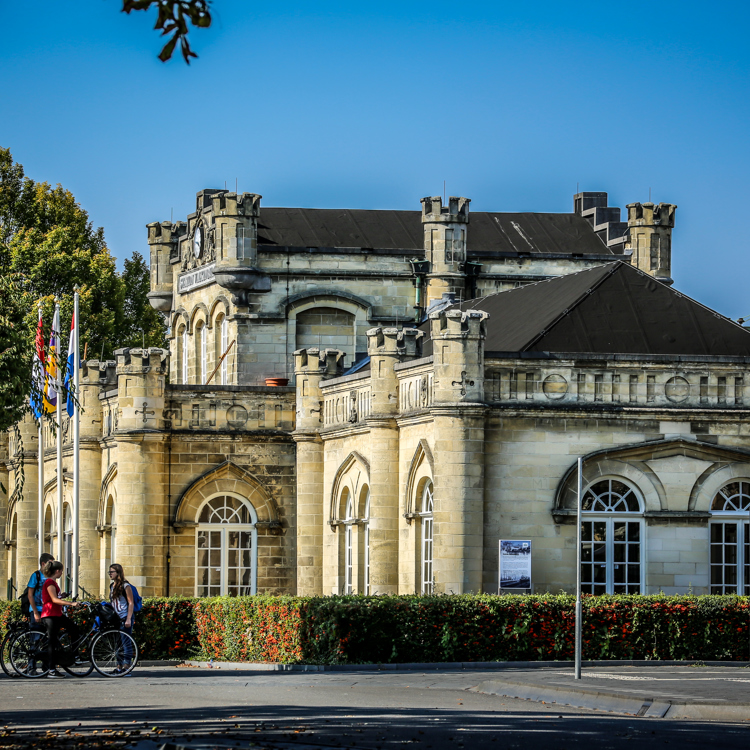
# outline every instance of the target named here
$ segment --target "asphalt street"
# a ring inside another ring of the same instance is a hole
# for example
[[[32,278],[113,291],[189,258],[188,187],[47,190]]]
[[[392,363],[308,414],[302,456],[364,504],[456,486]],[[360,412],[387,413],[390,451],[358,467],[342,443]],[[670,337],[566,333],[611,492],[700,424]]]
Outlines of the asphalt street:
[[[245,747],[308,750],[330,748],[382,749],[410,745],[426,749],[535,748],[619,748],[679,746],[683,750],[721,743],[722,749],[750,747],[750,721],[719,722],[645,718],[504,697],[476,692],[477,686],[497,678],[497,671],[429,672],[268,673],[166,667],[139,669],[132,678],[110,679],[92,676],[84,679],[43,680],[0,679],[1,731],[0,747],[129,747],[150,750],[169,742],[196,748]],[[706,679],[692,683],[710,691]]]

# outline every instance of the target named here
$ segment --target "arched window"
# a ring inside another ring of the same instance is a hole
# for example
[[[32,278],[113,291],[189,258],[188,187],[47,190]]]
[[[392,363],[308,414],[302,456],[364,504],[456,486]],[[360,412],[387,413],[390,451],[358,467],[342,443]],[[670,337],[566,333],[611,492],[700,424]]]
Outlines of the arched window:
[[[581,574],[583,592],[594,594],[642,593],[643,585],[642,547],[643,531],[643,521],[636,516],[642,512],[642,503],[638,490],[620,479],[607,478],[590,485],[585,492],[582,501],[582,510],[586,517],[582,522]]]
[[[730,482],[720,489],[714,497],[711,508],[712,518],[710,524],[710,590],[712,594],[733,594],[746,595],[750,594],[750,508],[750,480]]]
[[[366,485],[362,491],[363,503],[364,507],[363,520],[363,584],[362,589],[365,595],[370,595],[370,554],[369,535],[370,503],[370,495],[369,486]]]
[[[257,516],[253,507],[246,499],[231,495],[222,495],[210,499],[199,509],[196,539],[196,595],[201,597],[222,595],[237,596],[254,594],[256,590],[257,534],[255,527]]]
[[[54,554],[53,549],[54,518],[52,506],[48,504],[45,511],[44,526],[44,550],[51,554]]]
[[[433,483],[429,480],[424,483],[421,494],[419,515],[421,528],[420,580],[421,594],[432,594],[434,589],[433,558],[434,522],[433,515],[434,508],[433,489]]]
[[[181,335],[181,384],[188,384],[189,382],[188,357],[189,347],[187,327],[183,327]]]
[[[63,517],[63,544],[62,548],[63,552],[61,560],[62,560],[64,567],[65,586],[62,588],[66,591],[70,591],[72,586],[73,534],[72,513],[70,504],[66,503],[64,506]]]
[[[345,527],[345,548],[344,552],[345,558],[344,563],[345,571],[344,594],[353,594],[354,556],[354,526],[355,520],[353,499],[347,487],[345,490],[347,496],[346,500]]]
[[[207,328],[205,323],[199,323],[196,327],[196,381],[198,385],[204,385],[207,378]]]
[[[108,569],[111,564],[117,562],[117,547],[116,543],[117,529],[117,524],[115,502],[113,496],[109,495],[106,508],[105,517],[105,569]]]
[[[227,348],[229,344],[228,340],[229,336],[228,321],[224,315],[221,319],[220,330],[220,352],[217,359],[226,353]],[[229,385],[228,370],[228,357],[224,356],[221,365],[220,371],[221,385]]]

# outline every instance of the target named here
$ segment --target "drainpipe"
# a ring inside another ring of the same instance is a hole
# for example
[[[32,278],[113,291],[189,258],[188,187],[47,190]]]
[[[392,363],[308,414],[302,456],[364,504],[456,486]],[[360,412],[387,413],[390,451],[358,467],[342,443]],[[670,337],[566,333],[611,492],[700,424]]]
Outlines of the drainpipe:
[[[423,259],[414,259],[410,261],[413,277],[412,282],[415,288],[415,302],[414,306],[415,312],[415,323],[420,324],[425,310],[423,303],[423,291],[425,284],[426,277],[430,270],[430,262]]]

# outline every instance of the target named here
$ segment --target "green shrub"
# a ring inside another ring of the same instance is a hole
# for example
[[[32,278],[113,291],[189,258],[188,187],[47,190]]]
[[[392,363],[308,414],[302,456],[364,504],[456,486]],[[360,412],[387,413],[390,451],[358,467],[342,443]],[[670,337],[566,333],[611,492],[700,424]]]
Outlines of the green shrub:
[[[487,595],[298,597],[257,595],[252,597],[199,599],[157,598],[145,600],[142,612],[137,616],[134,633],[144,659],[171,659],[197,656],[216,660],[324,664],[570,660],[574,652],[574,598],[569,595],[502,596]],[[583,659],[750,660],[750,598],[733,596],[656,596],[585,596],[583,604]],[[0,633],[11,615],[20,616],[18,602],[0,602]]]

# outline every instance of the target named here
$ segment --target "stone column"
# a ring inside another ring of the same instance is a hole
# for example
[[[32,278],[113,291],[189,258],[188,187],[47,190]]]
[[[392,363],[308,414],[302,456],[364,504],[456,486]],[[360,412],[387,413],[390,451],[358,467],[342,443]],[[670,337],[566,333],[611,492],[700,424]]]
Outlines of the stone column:
[[[118,560],[123,566],[126,576],[136,585],[143,596],[164,596],[166,584],[166,528],[171,521],[168,517],[165,460],[165,434],[164,416],[165,376],[168,366],[168,352],[159,348],[141,349],[117,350],[118,401],[120,414],[116,435],[118,448],[117,504],[118,530]]]
[[[21,592],[32,572],[39,568],[37,535],[38,525],[38,468],[37,461],[38,439],[38,429],[32,418],[28,414],[18,425],[23,443],[15,446],[15,462],[22,462],[24,482],[20,493],[16,496],[12,512],[17,513],[17,530],[15,555],[16,563],[16,585]],[[11,501],[16,490],[15,481],[15,473],[11,472],[8,487]]]
[[[370,516],[369,524],[370,564],[370,593],[375,594],[398,594],[398,546],[399,496],[398,435],[396,419],[398,412],[398,384],[394,367],[400,360],[402,342],[398,328],[378,328],[368,330],[368,353],[371,359],[371,414],[365,419],[370,432]]]
[[[79,397],[81,405],[80,426],[80,439],[79,526],[80,530],[79,553],[79,583],[90,594],[99,594],[101,585],[100,572],[100,541],[97,531],[101,483],[102,461],[99,441],[102,435],[102,411],[99,397],[100,389],[100,369],[98,361],[94,360],[84,363],[80,375],[80,393]]]
[[[323,444],[319,434],[323,424],[323,406],[320,385],[322,379],[336,377],[343,354],[335,350],[326,350],[322,358],[319,348],[308,348],[295,351],[296,401],[296,426],[293,436],[296,443],[297,463],[297,596],[319,595],[323,593],[323,535],[325,523]]]
[[[431,412],[434,418],[435,447],[434,452],[434,548],[433,569],[437,593],[457,593],[480,592],[482,587],[483,534],[484,524],[484,360],[483,351],[487,313],[479,311],[448,310],[430,315],[434,370],[434,400]]]

